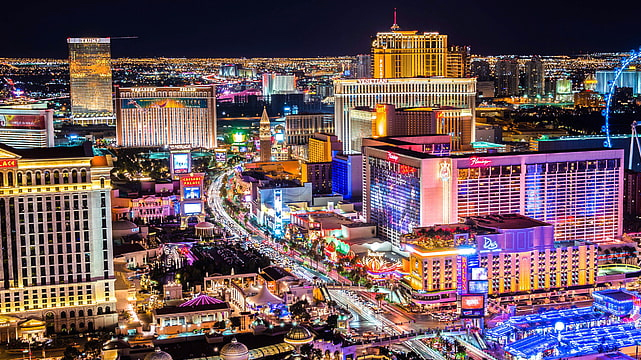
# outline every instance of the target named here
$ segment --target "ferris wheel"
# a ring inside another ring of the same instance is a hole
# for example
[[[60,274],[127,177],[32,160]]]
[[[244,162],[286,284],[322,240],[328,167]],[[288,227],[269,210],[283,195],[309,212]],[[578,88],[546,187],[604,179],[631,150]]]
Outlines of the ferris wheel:
[[[602,130],[606,134],[606,139],[604,142],[604,147],[608,148],[612,148],[610,129],[610,109],[613,96],[617,86],[617,83],[624,70],[628,68],[629,65],[641,57],[641,50],[638,51],[632,50],[629,57],[625,58],[621,63],[619,67],[615,68],[615,75],[614,79],[608,82],[607,92],[605,100],[606,102],[606,106],[602,113],[605,120]],[[632,125],[635,130],[636,129],[636,123]],[[634,129],[633,133],[637,133]]]

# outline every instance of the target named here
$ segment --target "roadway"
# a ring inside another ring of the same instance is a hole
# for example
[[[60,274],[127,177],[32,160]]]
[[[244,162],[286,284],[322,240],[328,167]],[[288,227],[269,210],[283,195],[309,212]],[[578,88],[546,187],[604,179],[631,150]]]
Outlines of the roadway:
[[[329,291],[333,300],[342,307],[348,309],[355,320],[350,325],[357,325],[362,331],[373,327],[378,334],[397,335],[417,330],[437,326],[422,326],[427,323],[421,318],[417,324],[417,316],[408,314],[389,304],[383,302],[379,311],[373,310],[377,305],[371,306],[372,301],[363,297],[357,292],[351,292],[333,289]],[[297,275],[309,280],[313,279],[325,283],[330,283],[334,281],[326,276],[326,275],[302,265],[300,261],[276,250],[275,244],[271,243],[267,246],[263,243],[270,240],[264,233],[250,224],[245,224],[252,232],[247,231],[238,221],[226,212],[219,191],[222,185],[222,180],[225,175],[229,177],[234,176],[233,169],[215,176],[208,191],[208,203],[213,212],[217,215],[216,220],[242,237],[246,238],[264,254],[275,260],[285,259],[292,265],[292,272]],[[445,360],[442,354],[429,347],[419,339],[412,339],[404,342],[403,344],[417,353],[424,359]],[[368,301],[370,306],[364,306]]]

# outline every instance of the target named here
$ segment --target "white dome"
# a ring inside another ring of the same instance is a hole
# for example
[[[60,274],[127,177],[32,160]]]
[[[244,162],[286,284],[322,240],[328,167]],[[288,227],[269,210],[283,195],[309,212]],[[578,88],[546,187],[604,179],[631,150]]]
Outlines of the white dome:
[[[155,351],[145,356],[144,360],[173,360],[172,356],[166,352],[165,352],[159,349],[161,348],[156,348]]]
[[[249,351],[247,347],[243,344],[237,341],[234,337],[229,344],[224,345],[220,351],[220,355],[223,360],[248,360],[249,356]]]

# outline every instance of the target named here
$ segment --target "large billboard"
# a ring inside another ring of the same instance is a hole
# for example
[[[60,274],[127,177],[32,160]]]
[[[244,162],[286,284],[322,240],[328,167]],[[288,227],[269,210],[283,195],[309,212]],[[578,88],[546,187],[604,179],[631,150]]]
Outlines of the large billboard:
[[[46,129],[46,115],[26,115],[4,114],[0,114],[0,128],[27,129],[38,130],[42,130]]]
[[[187,174],[191,172],[191,153],[171,153],[171,167],[173,175],[183,174]]]
[[[202,191],[204,176],[199,174],[200,175],[186,175],[180,177],[180,183],[181,195],[183,200],[194,200],[202,198]]]
[[[208,103],[207,99],[185,98],[139,98],[135,99],[121,99],[121,109],[139,109],[162,108],[208,108]]]
[[[485,295],[466,294],[461,296],[461,304],[460,309],[462,318],[475,318],[484,316],[485,308]]]

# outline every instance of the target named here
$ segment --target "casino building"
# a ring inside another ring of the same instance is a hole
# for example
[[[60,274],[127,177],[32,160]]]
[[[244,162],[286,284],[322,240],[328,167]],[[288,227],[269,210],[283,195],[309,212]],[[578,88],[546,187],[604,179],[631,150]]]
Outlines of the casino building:
[[[409,273],[406,284],[411,290],[412,302],[432,306],[455,302],[458,294],[485,294],[510,300],[510,296],[532,294],[531,298],[549,297],[549,292],[563,289],[571,291],[575,294],[589,293],[596,283],[598,247],[595,243],[575,241],[554,241],[554,227],[550,224],[516,214],[505,214],[473,217],[467,218],[465,223],[414,229],[412,233],[403,235],[401,245],[409,253],[408,262]],[[467,268],[474,267],[472,271]]]
[[[216,148],[216,115],[215,88],[211,86],[188,86],[186,87],[154,87],[116,88],[117,144],[123,147],[155,147],[177,145],[185,145],[191,148],[201,148],[212,149]]]
[[[117,322],[115,286],[111,234],[110,171],[112,166],[110,157],[93,155],[90,142],[84,146],[37,149],[16,149],[0,144],[0,285],[0,316],[4,319],[16,319],[6,323],[11,331],[0,331],[0,341],[7,341],[7,337],[22,336],[23,332],[20,324],[24,321],[38,320],[42,329],[38,334],[77,331],[87,331],[115,326]]]
[[[623,174],[623,149],[608,149],[556,152],[474,154],[437,156],[429,152],[434,146],[422,143],[431,137],[415,136],[393,141],[382,138],[364,140],[363,155],[363,209],[366,221],[377,223],[379,237],[398,245],[400,236],[417,227],[457,223],[468,217],[498,214],[520,214],[554,225],[554,240],[559,241],[588,241],[597,243],[607,241],[620,235],[622,230]]]
[[[373,108],[378,104],[389,104],[399,108],[435,108],[450,107],[466,110],[466,116],[471,117],[470,136],[470,141],[475,141],[474,127],[475,112],[476,78],[454,78],[432,77],[428,78],[367,79],[336,80],[334,84],[335,94],[335,131],[339,140],[343,142],[343,148],[346,153],[360,152],[360,148],[353,148],[352,138],[354,133],[350,123],[350,112],[357,107],[368,107]]]

